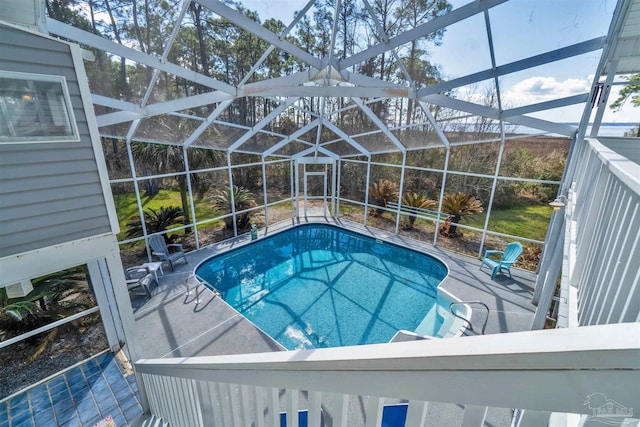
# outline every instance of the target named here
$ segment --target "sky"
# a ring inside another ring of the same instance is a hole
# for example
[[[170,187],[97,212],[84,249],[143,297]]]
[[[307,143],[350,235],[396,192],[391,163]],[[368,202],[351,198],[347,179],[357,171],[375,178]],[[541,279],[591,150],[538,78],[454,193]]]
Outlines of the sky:
[[[514,0],[490,9],[489,16],[497,65],[508,63],[598,37],[606,35],[615,6],[616,0]],[[600,50],[562,61],[503,76],[500,80],[503,108],[510,108],[537,103],[547,100],[589,92],[600,57]],[[441,45],[430,50],[431,62],[439,65],[446,78],[454,78],[491,68],[489,44],[483,15],[477,15],[447,28]],[[249,9],[256,10],[263,21],[270,17],[280,19],[287,25],[292,21],[294,11],[304,8],[307,0],[243,0],[243,5]],[[561,122],[578,122],[582,114],[583,105],[531,114],[536,117]],[[620,112],[606,111],[604,122],[637,122],[640,117],[640,109],[627,105]],[[460,88],[456,97],[473,101],[478,99],[483,91],[494,86],[492,81],[478,83],[472,87]],[[472,0],[450,0],[454,9],[468,3]],[[616,86],[609,97],[611,103],[617,97],[620,86]]]

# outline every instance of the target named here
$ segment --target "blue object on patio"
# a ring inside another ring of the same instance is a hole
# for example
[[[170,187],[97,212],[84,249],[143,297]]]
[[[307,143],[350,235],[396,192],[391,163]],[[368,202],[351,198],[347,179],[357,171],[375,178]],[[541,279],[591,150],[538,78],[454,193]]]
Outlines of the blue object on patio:
[[[505,270],[509,273],[509,277],[512,278],[510,268],[512,264],[516,263],[523,250],[522,245],[516,242],[509,243],[504,251],[487,250],[481,264],[480,269],[485,265],[489,266],[492,270],[491,278],[494,279],[498,271]],[[493,254],[502,254],[502,258],[499,260],[495,260],[488,257]]]
[[[181,258],[184,258],[185,263],[188,263],[184,250],[181,244],[171,244],[167,245],[163,236],[161,235],[153,235],[149,236],[148,243],[152,250],[152,254],[159,257],[161,261],[167,261],[173,272],[174,268],[174,262]],[[171,253],[170,248],[178,248]]]

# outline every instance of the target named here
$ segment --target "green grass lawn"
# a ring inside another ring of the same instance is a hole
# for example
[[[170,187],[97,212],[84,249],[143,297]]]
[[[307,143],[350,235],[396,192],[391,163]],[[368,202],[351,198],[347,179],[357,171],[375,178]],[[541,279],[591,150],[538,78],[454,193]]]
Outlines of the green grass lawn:
[[[492,209],[488,229],[492,231],[538,240],[544,241],[549,222],[553,211],[548,205],[530,205],[526,206],[516,206],[505,209]],[[462,224],[479,228],[483,228],[484,224],[484,215],[464,218]]]
[[[493,231],[537,240],[544,241],[549,222],[553,211],[547,204],[543,205],[528,205],[516,206],[505,209],[492,209],[491,216],[488,227],[489,231]],[[483,214],[467,217],[462,220],[462,225],[465,225],[482,229],[487,214]],[[362,208],[344,203],[340,205],[341,214],[350,214],[357,213],[362,214]],[[415,223],[415,227],[424,226],[428,226],[433,227],[433,221],[418,218]],[[465,233],[475,233],[470,230],[461,230]],[[389,213],[385,213],[384,217],[390,217]]]
[[[118,240],[124,240],[127,228],[127,224],[133,216],[139,216],[135,194],[133,193],[127,193],[125,194],[114,194],[114,199],[121,231],[118,235]],[[150,208],[156,210],[163,206],[168,207],[172,206],[181,207],[180,192],[175,190],[161,189],[157,195],[150,197],[141,195],[141,199],[144,209]],[[214,209],[210,200],[204,198],[200,200],[194,200],[195,205],[196,219],[201,220],[211,218],[218,216],[218,212]],[[218,226],[218,223],[212,223],[212,226]]]
[[[528,205],[526,206],[517,206],[506,209],[496,209],[492,210],[489,226],[489,230],[543,241],[545,237],[552,211],[547,205]],[[121,232],[117,237],[124,241],[128,222],[132,217],[138,215],[135,194],[130,193],[113,195],[115,201]],[[158,209],[163,206],[181,206],[180,193],[174,190],[164,189],[152,197],[142,197],[143,208]],[[196,219],[201,220],[218,216],[217,211],[213,208],[210,199],[195,200]],[[461,224],[479,228],[484,226],[484,215],[475,215],[477,216],[464,218]],[[362,212],[362,207],[341,203],[340,208],[342,213]],[[203,227],[216,227],[221,226],[217,221]],[[416,225],[420,224],[421,220],[417,220]]]

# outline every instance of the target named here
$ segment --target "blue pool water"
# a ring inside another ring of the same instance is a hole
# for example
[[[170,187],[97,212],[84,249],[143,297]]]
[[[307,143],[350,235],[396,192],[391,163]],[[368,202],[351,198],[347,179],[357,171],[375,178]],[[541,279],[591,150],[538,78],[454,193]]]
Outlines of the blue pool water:
[[[196,268],[196,275],[221,293],[227,302],[265,332],[289,349],[330,347],[388,342],[399,329],[414,331],[432,313],[437,296],[436,286],[447,276],[447,267],[436,258],[336,227],[325,225],[303,225],[256,241],[242,247],[208,259]]]

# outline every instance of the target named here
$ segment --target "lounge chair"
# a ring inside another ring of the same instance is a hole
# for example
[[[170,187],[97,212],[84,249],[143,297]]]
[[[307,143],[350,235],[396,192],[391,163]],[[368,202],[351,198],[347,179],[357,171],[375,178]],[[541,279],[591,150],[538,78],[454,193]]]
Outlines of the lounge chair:
[[[158,282],[156,281],[155,277],[150,271],[148,267],[140,265],[142,266],[135,266],[127,269],[125,273],[127,287],[129,291],[134,293],[141,288],[150,299],[152,295],[150,289],[151,284],[154,283],[158,286]]]
[[[506,270],[509,274],[510,279],[511,276],[510,268],[512,264],[516,263],[523,250],[522,245],[517,242],[510,242],[504,251],[487,250],[481,264],[480,269],[486,264],[488,266],[492,269],[491,279],[493,280],[498,272],[499,271]],[[493,254],[501,254],[502,256],[500,260],[494,260],[489,257]]]
[[[171,244],[167,245],[162,235],[154,235],[149,237],[148,241],[152,251],[152,255],[157,256],[162,262],[167,261],[174,272],[174,262],[182,258],[184,258],[185,263],[188,263],[182,244]],[[171,252],[170,248],[178,248]]]

